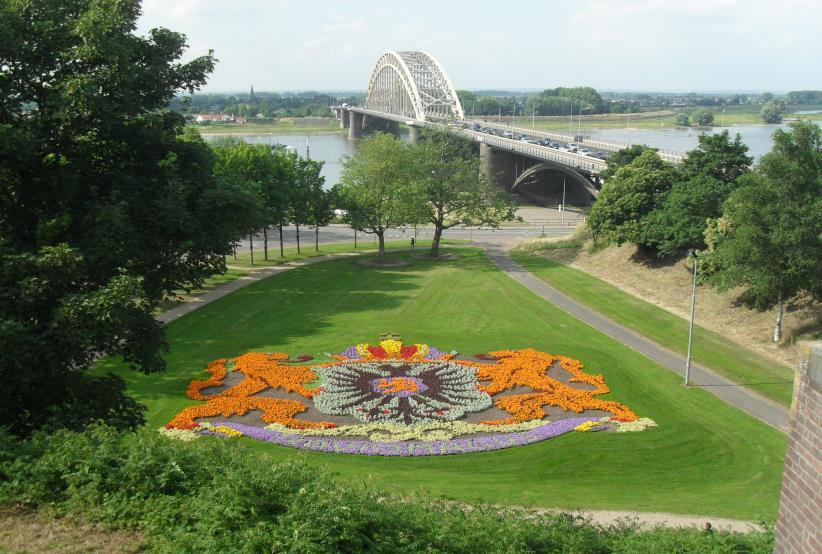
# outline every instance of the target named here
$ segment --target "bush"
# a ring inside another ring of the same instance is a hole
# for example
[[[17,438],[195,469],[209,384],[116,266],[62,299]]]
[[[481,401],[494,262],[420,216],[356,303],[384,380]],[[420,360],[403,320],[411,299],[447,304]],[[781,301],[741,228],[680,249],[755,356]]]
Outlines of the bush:
[[[274,465],[233,441],[201,440],[190,443],[174,442],[151,433],[123,434],[105,426],[94,426],[82,433],[59,431],[49,435],[41,432],[22,442],[0,431],[0,505],[37,509],[48,506],[62,514],[71,511],[112,526],[140,530],[156,552],[259,552],[263,551],[334,552],[388,551],[393,552],[568,552],[572,553],[651,552],[771,552],[773,537],[769,530],[744,535],[724,532],[706,534],[697,530],[643,529],[629,523],[600,529],[583,518],[564,514],[539,514],[489,507],[468,508],[424,499],[391,497],[370,488],[339,483],[325,470],[300,461]]]
[[[684,113],[681,113],[676,116],[675,122],[677,126],[689,126],[690,124],[690,120],[688,115]]]
[[[699,126],[712,126],[714,119],[714,115],[712,110],[705,108],[694,111],[691,116],[690,120],[696,121]]]

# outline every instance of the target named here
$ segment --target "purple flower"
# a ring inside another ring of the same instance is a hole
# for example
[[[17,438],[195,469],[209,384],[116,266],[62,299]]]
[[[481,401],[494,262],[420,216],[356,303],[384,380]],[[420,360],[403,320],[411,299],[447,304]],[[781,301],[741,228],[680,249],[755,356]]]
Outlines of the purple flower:
[[[230,422],[220,422],[216,424],[237,430],[249,437],[283,446],[289,446],[313,451],[349,454],[358,454],[380,456],[413,456],[446,455],[490,451],[536,443],[571,432],[581,424],[595,419],[582,417],[555,421],[527,431],[435,441],[410,441],[376,442],[367,440],[341,437],[309,437]],[[606,426],[596,426],[589,431],[605,430]],[[207,434],[218,434],[208,431],[202,431]]]

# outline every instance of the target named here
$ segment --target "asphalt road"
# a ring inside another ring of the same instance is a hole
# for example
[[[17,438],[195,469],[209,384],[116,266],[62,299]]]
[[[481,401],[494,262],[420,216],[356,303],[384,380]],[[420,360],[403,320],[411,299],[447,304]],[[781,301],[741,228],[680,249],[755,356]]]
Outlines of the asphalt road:
[[[549,226],[529,225],[519,227],[498,229],[454,228],[448,230],[443,234],[444,239],[476,241],[494,243],[513,243],[523,240],[545,236],[563,236],[573,234],[575,226]],[[334,224],[320,228],[319,239],[320,244],[341,243],[354,243],[354,231],[347,226]],[[386,232],[385,240],[405,240],[409,242],[414,233],[413,227],[405,229],[391,229]],[[315,237],[313,228],[300,228],[300,243],[303,248],[313,248]],[[285,248],[296,246],[296,229],[292,226],[284,229],[283,236]],[[376,245],[376,236],[359,232],[357,237],[358,243],[363,246]],[[417,228],[417,240],[430,240],[433,236],[433,228]],[[269,249],[278,249],[279,237],[276,230],[270,230],[269,235]],[[259,233],[253,240],[255,253],[263,248],[263,234]],[[238,243],[237,252],[249,252],[249,240],[245,239]]]

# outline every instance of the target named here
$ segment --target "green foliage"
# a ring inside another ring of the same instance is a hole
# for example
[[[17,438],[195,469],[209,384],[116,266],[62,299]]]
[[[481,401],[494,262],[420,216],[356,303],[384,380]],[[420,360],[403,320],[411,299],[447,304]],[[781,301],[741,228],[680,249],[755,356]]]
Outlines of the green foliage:
[[[420,222],[431,223],[435,228],[431,251],[432,258],[437,256],[441,236],[445,230],[460,224],[498,226],[500,222],[516,219],[516,208],[502,191],[481,175],[478,156],[471,150],[470,143],[445,131],[427,130],[422,135],[420,143],[412,149],[414,177],[413,185],[420,200]]]
[[[688,153],[680,168],[682,175],[674,184],[662,204],[646,218],[641,245],[655,250],[663,258],[692,248],[705,249],[704,235],[708,220],[721,216],[723,203],[736,187],[736,181],[749,170],[752,159],[746,155],[748,149],[738,134],[732,142],[727,130],[717,134],[700,134],[698,147]]]
[[[713,125],[714,119],[714,113],[711,109],[703,108],[694,111],[690,117],[691,120],[696,122],[699,126],[709,126]]]
[[[822,90],[809,90],[805,91],[789,91],[786,96],[788,103],[795,104],[818,104],[822,103]]]
[[[614,176],[605,182],[596,203],[592,207],[588,220],[588,225],[595,237],[600,237],[617,244],[628,242],[645,245],[648,216],[662,205],[674,184],[680,177],[676,169],[660,159],[655,151],[647,150],[626,166],[619,168]]]
[[[0,422],[21,431],[43,425],[61,412],[60,406],[87,389],[82,372],[101,353],[120,355],[146,373],[163,370],[164,334],[151,313],[167,293],[200,284],[206,278],[225,269],[223,256],[236,236],[236,224],[220,210],[225,195],[211,176],[212,157],[208,148],[195,134],[184,134],[184,118],[166,109],[167,100],[180,90],[193,90],[203,85],[215,62],[211,54],[180,64],[186,45],[184,35],[156,28],[146,38],[133,35],[140,9],[138,0],[114,2],[37,0],[0,3],[0,292]]]
[[[640,144],[635,144],[620,150],[608,156],[606,169],[601,172],[601,177],[606,181],[614,176],[619,168],[629,165],[642,154],[647,151],[656,151],[656,149]]]
[[[810,292],[818,298],[822,295],[822,171],[822,130],[812,122],[797,122],[790,125],[790,131],[777,130],[774,134],[774,145],[771,152],[762,157],[755,171],[740,179],[738,188],[729,198],[724,207],[723,224],[711,227],[712,250],[709,254],[711,266],[717,269],[711,281],[722,289],[738,286],[746,286],[753,302],[762,307],[778,304],[777,321],[774,340],[778,340],[781,320],[781,305],[802,290]]]
[[[613,242],[630,242],[655,251],[661,256],[669,256],[690,248],[704,248],[704,234],[708,219],[721,215],[722,204],[735,187],[736,180],[748,170],[752,161],[738,133],[732,142],[728,131],[713,135],[701,134],[697,148],[689,152],[681,165],[655,177],[649,174],[648,181],[641,185],[635,180],[629,186],[625,180],[626,176],[619,173],[622,168],[633,168],[631,173],[634,177],[643,170],[637,165],[641,156],[657,157],[648,147],[636,145],[618,152],[609,158],[607,169],[601,174],[607,179],[600,196],[592,211],[589,223],[594,234]],[[644,190],[653,190],[653,195],[636,196],[637,186]],[[660,179],[661,188],[654,189],[653,179]],[[655,161],[653,168],[663,167]]]
[[[782,122],[784,110],[782,103],[770,101],[763,105],[760,114],[762,120],[766,123],[773,124],[777,124]]]
[[[684,113],[680,113],[676,115],[675,121],[676,125],[681,126],[689,126],[690,124],[690,120],[688,114]]]
[[[344,160],[339,193],[343,202],[351,211],[347,221],[356,229],[377,235],[379,242],[379,261],[385,259],[384,234],[387,229],[418,221],[423,200],[414,184],[413,160],[411,146],[388,134],[378,133],[361,141],[357,153]]]
[[[154,552],[351,552],[374,551],[407,552],[560,552],[567,553],[624,552],[771,552],[774,536],[770,528],[745,534],[654,528],[646,530],[629,523],[597,528],[580,516],[521,512],[481,506],[470,509],[424,499],[391,497],[368,487],[346,484],[331,478],[327,472],[299,461],[272,465],[237,445],[214,440],[181,443],[164,439],[151,432],[129,437],[98,425],[82,433],[58,432],[52,435],[39,433],[26,442],[0,433],[0,504],[36,508],[48,506],[62,513],[74,511],[113,527],[140,529]]]
[[[732,142],[728,130],[724,130],[720,133],[714,134],[702,133],[698,138],[698,145],[696,149],[689,151],[680,167],[687,177],[707,176],[721,181],[725,183],[733,183],[750,169],[753,159],[747,155],[748,148],[742,141],[741,135],[736,134]]]
[[[606,105],[599,93],[593,87],[560,87],[553,89],[547,89],[537,95],[530,96],[526,102],[525,114],[535,113],[537,115],[569,115],[573,106],[573,114],[579,114],[580,110],[585,114],[594,114],[607,112]]]

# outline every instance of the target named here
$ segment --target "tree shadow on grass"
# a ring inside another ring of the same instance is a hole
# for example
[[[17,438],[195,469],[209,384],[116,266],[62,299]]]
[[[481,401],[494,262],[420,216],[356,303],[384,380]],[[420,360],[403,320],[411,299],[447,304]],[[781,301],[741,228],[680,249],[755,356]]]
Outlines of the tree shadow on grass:
[[[398,308],[414,300],[416,293],[429,281],[427,276],[434,271],[499,271],[480,249],[460,249],[460,258],[435,264],[413,258],[413,252],[396,253],[393,257],[407,259],[412,265],[400,268],[363,268],[350,258],[333,260],[290,270],[259,281],[211,303],[167,325],[167,336],[171,348],[166,371],[146,376],[129,370],[118,360],[110,358],[99,362],[97,372],[113,371],[125,378],[135,398],[142,402],[174,397],[184,398],[185,388],[192,378],[206,378],[203,368],[214,359],[236,356],[248,351],[259,350],[269,351],[291,346],[295,340],[325,334],[332,318],[339,329],[339,318],[370,311],[381,312]],[[287,352],[295,356],[305,352]]]

